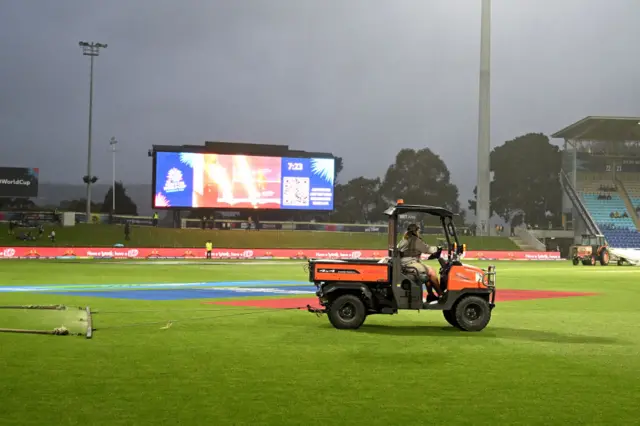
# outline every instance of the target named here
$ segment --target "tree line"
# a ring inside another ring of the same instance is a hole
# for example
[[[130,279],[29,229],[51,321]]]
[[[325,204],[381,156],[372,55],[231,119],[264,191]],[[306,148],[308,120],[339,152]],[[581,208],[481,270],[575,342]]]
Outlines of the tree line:
[[[490,169],[493,177],[490,187],[490,211],[515,227],[526,217],[528,223],[547,224],[550,212],[552,222],[558,222],[560,218],[562,193],[558,177],[562,162],[562,154],[559,147],[552,144],[546,135],[539,133],[529,133],[508,141],[492,150],[490,154]],[[382,211],[399,198],[403,199],[405,203],[443,206],[464,217],[465,209],[460,205],[458,187],[450,181],[450,172],[444,161],[428,147],[420,150],[402,149],[396,156],[395,161],[387,170],[383,178],[373,178],[357,177],[345,183],[337,183],[335,190],[335,209],[329,217],[335,222],[374,222],[382,219]],[[467,201],[466,208],[475,214],[476,204],[474,188],[474,198]]]
[[[0,210],[10,210],[23,211],[48,209],[52,209],[56,208],[67,211],[85,212],[86,208],[86,199],[77,199],[62,201],[58,206],[38,206],[33,200],[26,198],[0,198]],[[138,209],[136,204],[127,193],[124,184],[119,181],[115,183],[116,210],[114,214],[135,216],[138,215]],[[111,187],[105,195],[103,202],[91,202],[91,213],[103,213],[107,214],[111,212],[113,203],[113,187]]]
[[[361,223],[376,222],[383,219],[382,212],[401,197],[405,203],[443,206],[464,217],[465,209],[460,204],[458,187],[451,182],[451,174],[443,159],[429,148],[417,149],[401,149],[382,177],[368,178],[361,176],[340,184],[339,176],[344,167],[343,159],[336,156],[334,206],[334,211],[324,214],[279,210],[259,212],[260,220],[308,220],[312,219],[342,223]],[[508,141],[492,150],[490,154],[490,167],[493,177],[490,187],[490,208],[492,213],[500,217],[508,224],[517,225],[526,217],[528,223],[546,224],[549,220],[547,213],[553,213],[552,221],[559,222],[561,207],[561,188],[557,178],[561,168],[561,152],[559,147],[552,144],[546,135],[539,133],[529,133]],[[127,215],[137,215],[137,205],[127,194],[123,182],[115,182],[116,214]],[[37,207],[29,199],[0,199],[0,209],[30,210]],[[109,213],[112,205],[112,188],[101,203],[92,203],[92,212]],[[65,210],[85,211],[85,199],[65,201],[58,207]],[[217,214],[213,208],[190,212],[189,216],[194,218],[209,217]],[[467,210],[476,213],[475,188],[474,199],[468,200],[465,206]],[[241,212],[256,217],[257,211]],[[420,218],[429,224],[429,218]]]

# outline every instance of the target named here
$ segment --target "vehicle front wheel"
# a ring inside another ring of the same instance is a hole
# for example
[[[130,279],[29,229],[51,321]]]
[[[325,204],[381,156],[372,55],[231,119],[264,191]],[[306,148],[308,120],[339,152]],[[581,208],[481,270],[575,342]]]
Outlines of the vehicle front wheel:
[[[578,265],[580,261],[579,260],[577,257],[574,257],[572,262],[574,266],[575,265]]]
[[[333,301],[330,304],[327,314],[330,322],[337,329],[357,329],[364,323],[366,316],[366,308],[364,302],[360,297],[350,294],[346,294],[338,297]]]
[[[480,331],[487,326],[491,318],[491,309],[487,300],[477,296],[468,296],[457,302],[454,308],[455,319],[460,329],[464,331]]]

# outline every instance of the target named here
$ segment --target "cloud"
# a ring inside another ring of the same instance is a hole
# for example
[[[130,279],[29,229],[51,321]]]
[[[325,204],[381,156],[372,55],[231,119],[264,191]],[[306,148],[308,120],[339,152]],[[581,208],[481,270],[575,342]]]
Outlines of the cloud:
[[[151,164],[145,153],[152,144],[199,144],[208,139],[287,144],[296,149],[328,150],[345,159],[344,177],[383,175],[399,149],[429,147],[444,158],[464,199],[470,195],[475,179],[477,129],[480,2],[406,0],[373,2],[362,0],[193,1],[151,0],[5,2],[0,25],[0,163],[41,168],[42,180],[79,183],[86,172],[88,111],[89,59],[81,55],[78,40],[99,41],[110,45],[95,61],[93,173],[105,180],[110,179],[109,137],[116,136],[120,142],[118,173],[125,182],[150,182]],[[632,0],[615,2],[587,0],[557,2],[493,0],[492,43],[492,140],[494,145],[530,131],[550,133],[588,114],[634,115],[638,93],[635,79],[638,59],[628,49],[640,35],[635,18],[640,12],[640,3]]]

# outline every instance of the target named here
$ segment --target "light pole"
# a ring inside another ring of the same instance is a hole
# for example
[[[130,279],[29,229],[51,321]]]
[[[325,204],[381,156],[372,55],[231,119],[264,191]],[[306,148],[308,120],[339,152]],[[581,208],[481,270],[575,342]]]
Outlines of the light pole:
[[[87,223],[91,223],[91,185],[97,181],[97,177],[91,175],[92,136],[92,117],[93,95],[93,80],[94,58],[99,55],[99,48],[107,48],[107,44],[80,41],[79,44],[83,51],[83,56],[90,56],[90,86],[89,109],[88,143],[87,175],[83,179],[87,185],[86,196],[86,215]]]
[[[115,209],[116,205],[115,201],[116,197],[115,191],[116,173],[116,144],[119,142],[113,136],[109,142],[111,147],[112,153],[112,214],[115,214]]]
[[[481,38],[479,96],[478,150],[477,155],[477,182],[476,205],[476,231],[481,230],[480,236],[489,235],[490,205],[490,183],[491,179],[490,170],[490,72],[491,0],[482,0],[481,25]]]

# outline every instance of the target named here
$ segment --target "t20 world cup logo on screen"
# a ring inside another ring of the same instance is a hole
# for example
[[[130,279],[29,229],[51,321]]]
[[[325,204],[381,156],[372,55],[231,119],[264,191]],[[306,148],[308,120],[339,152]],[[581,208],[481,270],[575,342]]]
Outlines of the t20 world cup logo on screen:
[[[177,192],[181,192],[186,189],[186,185],[184,181],[183,174],[178,168],[171,168],[168,172],[164,187],[163,186],[164,191],[168,193]]]

